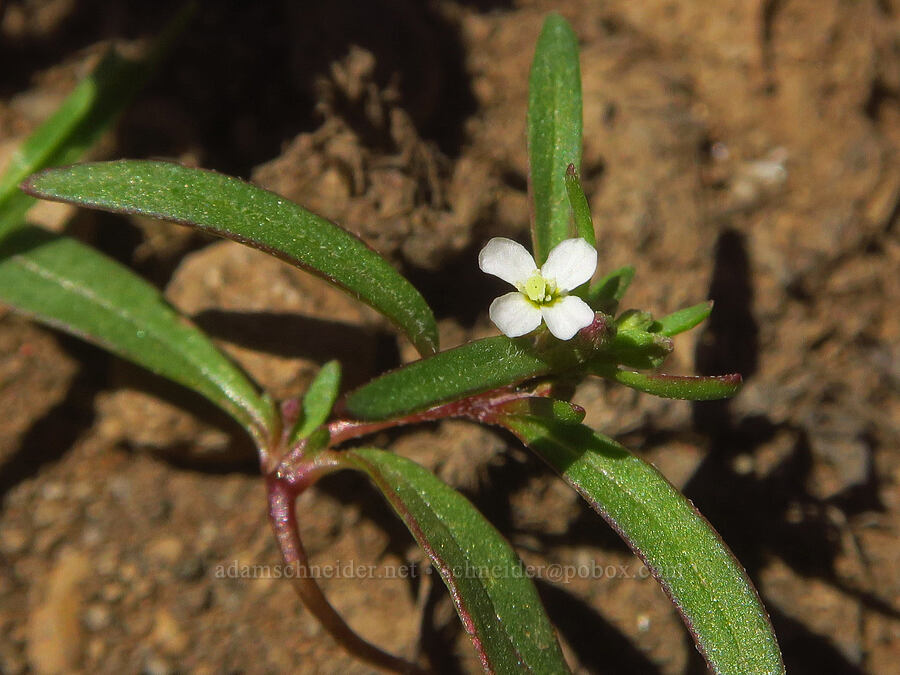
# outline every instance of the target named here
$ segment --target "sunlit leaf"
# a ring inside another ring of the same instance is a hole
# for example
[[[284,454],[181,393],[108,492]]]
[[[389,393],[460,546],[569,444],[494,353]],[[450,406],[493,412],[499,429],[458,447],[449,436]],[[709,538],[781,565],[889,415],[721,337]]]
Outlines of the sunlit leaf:
[[[784,669],[778,645],[765,609],[744,570],[710,525],[697,511],[654,467],[631,454],[622,446],[582,425],[536,416],[509,415],[498,420],[552,466],[623,538],[648,567],[677,607],[702,653],[716,673],[783,673]]]
[[[529,185],[533,208],[532,235],[535,259],[540,266],[552,248],[561,241],[570,237],[570,208],[565,182],[566,171],[569,164],[579,167],[581,158],[582,132],[582,105],[578,42],[569,24],[559,14],[550,14],[546,19],[537,44],[530,74],[528,118]]]
[[[358,449],[342,453],[347,464],[365,472],[384,495],[428,557],[447,586],[465,629],[469,633],[485,671],[499,673],[569,673],[554,632],[524,565],[506,541],[466,498],[443,483],[421,466],[394,454],[374,449]]]
[[[708,301],[703,303],[677,311],[667,316],[657,320],[650,330],[666,336],[673,336],[689,330],[693,328],[705,320],[710,315],[713,305],[712,301]]]
[[[330,361],[322,367],[310,385],[303,398],[298,418],[289,437],[290,443],[308,437],[328,419],[338,395],[341,378],[341,369],[339,361]]]
[[[350,393],[344,402],[345,412],[358,419],[377,420],[406,414],[469,395],[513,384],[552,372],[560,372],[578,365],[580,357],[569,344],[564,343],[542,352],[537,351],[529,338],[509,339],[505,335],[472,342],[404,366],[375,379]]]
[[[55,327],[83,338],[202,394],[230,414],[249,431],[260,444],[265,443],[272,429],[273,411],[239,369],[220,352],[207,337],[170,306],[157,290],[123,266],[75,240],[50,234],[37,228],[25,227],[11,232],[0,244],[0,301]]]
[[[280,196],[225,175],[159,161],[118,161],[76,165],[64,168],[47,170],[31,177],[23,187],[30,193],[42,198],[120,213],[134,213],[169,220],[247,244],[320,276],[383,313],[408,335],[422,354],[430,354],[437,350],[437,329],[431,310],[418,291],[385,260],[352,234]]]
[[[665,398],[702,401],[728,398],[735,395],[740,389],[742,380],[740,375],[734,374],[718,376],[686,376],[662,374],[648,375],[632,371],[624,370],[612,367],[594,369],[594,373],[640,391]]]

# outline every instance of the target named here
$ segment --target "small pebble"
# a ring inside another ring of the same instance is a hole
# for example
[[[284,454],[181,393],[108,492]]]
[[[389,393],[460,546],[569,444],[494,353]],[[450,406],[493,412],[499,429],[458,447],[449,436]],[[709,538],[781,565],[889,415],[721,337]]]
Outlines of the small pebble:
[[[140,577],[140,571],[134,563],[130,562],[125,562],[119,568],[119,576],[122,581],[129,583],[134,581]]]
[[[147,557],[154,561],[170,567],[181,558],[184,548],[182,541],[177,537],[169,536],[153,540],[147,545],[145,549]]]
[[[150,638],[153,643],[158,646],[163,653],[169,656],[177,656],[187,649],[189,642],[189,638],[176,619],[167,610],[158,610],[155,616],[154,627]]]
[[[108,492],[119,501],[124,502],[129,501],[132,495],[133,490],[131,482],[128,478],[122,476],[118,476],[109,480],[108,485]]]
[[[80,661],[83,648],[79,617],[82,600],[82,584],[91,571],[90,558],[80,553],[63,553],[56,562],[44,585],[42,601],[29,613],[27,628],[27,649],[29,663],[34,671],[40,673],[57,673],[72,672]]]
[[[735,456],[732,462],[733,470],[739,475],[747,475],[754,472],[755,464],[753,456],[746,453],[742,453]]]
[[[103,600],[109,603],[115,603],[119,601],[123,598],[125,593],[124,588],[120,583],[112,582],[105,585],[104,586],[101,591],[101,596]]]
[[[84,625],[90,630],[95,632],[107,628],[111,622],[111,614],[109,610],[106,606],[99,604],[94,604],[87,608],[84,614]]]
[[[143,668],[141,672],[144,675],[171,675],[175,672],[172,666],[163,658],[155,654],[151,654],[145,659]]]
[[[63,484],[56,482],[51,482],[44,485],[40,491],[42,498],[48,500],[57,500],[61,499],[65,496],[66,492],[65,486]]]

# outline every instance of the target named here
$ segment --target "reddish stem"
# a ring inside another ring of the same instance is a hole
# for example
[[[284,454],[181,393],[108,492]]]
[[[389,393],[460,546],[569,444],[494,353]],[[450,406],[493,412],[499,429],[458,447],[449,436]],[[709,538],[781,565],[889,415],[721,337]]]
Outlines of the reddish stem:
[[[269,519],[286,565],[293,567],[294,585],[304,604],[334,639],[350,653],[371,665],[398,673],[426,673],[418,666],[386,652],[366,641],[353,631],[330,604],[312,575],[300,537],[295,507],[297,497],[323,475],[344,466],[339,453],[326,449],[306,456],[306,441],[292,448],[276,466],[271,465],[271,454],[265,464],[269,509]],[[499,408],[509,402],[534,396],[535,391],[516,391],[511,388],[503,388],[444,404],[402,417],[381,421],[338,420],[329,424],[330,447],[392,427],[448,418],[466,418],[490,423],[495,419]],[[290,408],[283,408],[283,413],[290,413]]]
[[[267,476],[267,486],[269,506],[269,518],[284,559],[285,564],[293,568],[294,587],[306,607],[336,641],[354,656],[376,667],[393,672],[423,674],[428,672],[414,664],[386,652],[368,642],[355,633],[330,604],[312,575],[305,550],[302,545],[295,510],[296,499],[300,493],[320,476],[339,465],[335,460],[318,461],[301,475],[286,477],[271,475]]]
[[[378,421],[365,421],[341,419],[331,422],[328,426],[330,437],[329,447],[335,447],[345,442],[391,428],[413,424],[450,418],[464,418],[487,423],[493,416],[495,408],[510,401],[531,397],[535,395],[535,391],[516,391],[507,387],[479,394],[436,406],[407,416]],[[283,475],[291,475],[304,465],[304,445],[300,444],[292,449],[280,463],[279,470]]]

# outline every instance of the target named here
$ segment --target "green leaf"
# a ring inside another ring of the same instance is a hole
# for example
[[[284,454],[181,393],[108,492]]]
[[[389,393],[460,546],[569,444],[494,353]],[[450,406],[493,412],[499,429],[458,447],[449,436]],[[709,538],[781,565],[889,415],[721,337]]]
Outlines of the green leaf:
[[[341,378],[341,367],[339,361],[330,361],[320,369],[303,398],[301,410],[289,437],[289,443],[292,444],[301,439],[309,437],[315,430],[327,421],[338,395]]]
[[[648,375],[616,368],[597,367],[592,369],[596,374],[640,391],[665,398],[701,401],[722,399],[732,397],[740,390],[742,379],[740,375],[736,374],[717,376],[683,376],[663,374]]]
[[[591,286],[587,294],[586,299],[589,305],[596,310],[609,314],[615,314],[619,303],[624,296],[635,274],[635,269],[631,266],[625,266],[614,271],[600,279]]]
[[[126,59],[111,51],[107,53],[91,74],[81,81],[48,120],[36,129],[14,154],[0,182],[0,236],[12,229],[23,224],[26,212],[36,200],[16,190],[18,184],[29,175],[47,166],[71,163],[78,160],[113,123],[157,68],[164,55],[169,52],[176,38],[183,30],[193,12],[193,5],[189,5],[172,20],[144,58],[137,60]]]
[[[784,669],[778,645],[765,609],[744,570],[710,525],[685,498],[651,465],[630,454],[624,447],[584,426],[544,418],[511,415],[499,420],[555,469],[620,534],[658,580],[681,614],[700,649],[715,673],[783,673]]]
[[[565,184],[575,223],[578,236],[586,240],[592,247],[596,248],[596,237],[588,203],[579,178],[577,170],[574,164],[569,164],[565,177]]]
[[[435,405],[573,367],[579,363],[581,357],[570,344],[560,343],[544,351],[536,351],[529,338],[509,339],[505,335],[472,342],[404,366],[379,377],[350,393],[344,402],[344,409],[353,417],[364,420],[381,420],[412,413]]]
[[[650,330],[657,333],[667,336],[673,336],[689,330],[693,328],[705,320],[711,313],[713,306],[713,301],[709,301],[677,311],[667,316],[657,320]]]
[[[156,289],[116,262],[73,239],[53,235],[37,228],[25,227],[11,232],[0,244],[0,300],[50,325],[95,343],[154,372],[169,378],[201,394],[230,414],[249,431],[260,444],[267,442],[273,427],[274,411],[237,367],[220,352],[207,337],[170,306]]]
[[[437,328],[431,310],[418,291],[385,260],[354,235],[282,197],[234,178],[211,172],[159,161],[119,161],[84,164],[44,171],[29,178],[23,188],[34,196],[120,213],[135,213],[173,221],[252,246],[320,276],[381,312],[403,330],[422,354],[434,353],[437,348]]]
[[[569,673],[554,632],[524,565],[506,541],[466,498],[440,481],[424,468],[405,458],[378,449],[359,449],[342,453],[348,464],[365,472],[384,495],[438,571],[448,588],[464,627],[471,637],[485,671],[496,673]]]
[[[570,209],[565,182],[566,171],[569,164],[580,167],[582,136],[582,105],[578,42],[569,24],[559,14],[550,14],[546,19],[537,44],[530,74],[528,118],[529,187],[533,204],[532,235],[535,258],[538,265],[543,264],[550,250],[557,244],[570,237]]]

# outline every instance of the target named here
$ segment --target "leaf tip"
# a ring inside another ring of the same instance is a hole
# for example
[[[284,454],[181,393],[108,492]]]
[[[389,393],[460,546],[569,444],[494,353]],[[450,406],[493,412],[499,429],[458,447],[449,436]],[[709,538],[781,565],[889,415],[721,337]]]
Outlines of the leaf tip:
[[[741,374],[737,373],[733,373],[720,376],[721,381],[726,384],[732,386],[736,388],[736,390],[743,386],[743,379]]]
[[[63,201],[55,196],[52,190],[49,190],[42,184],[46,178],[51,176],[69,167],[49,167],[33,173],[24,179],[18,184],[18,188],[24,193],[30,196],[39,199]]]
[[[30,175],[21,181],[18,185],[19,190],[28,195],[37,198],[41,196],[35,185],[35,182],[39,176],[39,174],[44,172],[39,172]]]
[[[552,11],[547,14],[544,23],[545,28],[549,27],[554,29],[567,28],[571,29],[568,21],[563,16],[563,15],[556,11]]]

